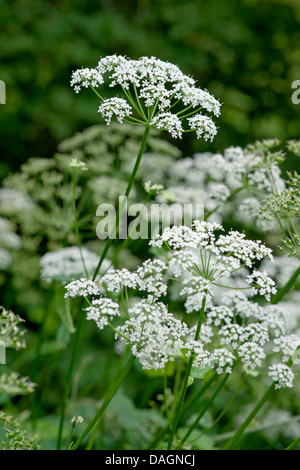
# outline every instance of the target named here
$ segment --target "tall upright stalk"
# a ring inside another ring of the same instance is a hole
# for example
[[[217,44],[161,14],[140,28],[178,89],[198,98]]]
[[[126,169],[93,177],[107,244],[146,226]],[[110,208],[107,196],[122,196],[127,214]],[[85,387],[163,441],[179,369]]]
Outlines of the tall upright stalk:
[[[67,401],[71,390],[73,373],[77,354],[78,345],[83,323],[85,316],[85,312],[86,311],[82,310],[72,346],[71,356],[68,370],[67,375],[66,384],[63,396],[61,410],[59,427],[57,441],[57,450],[61,449],[63,431]]]
[[[76,202],[76,176],[77,172],[76,169],[73,169],[72,186],[72,192],[73,190],[72,199],[73,214],[74,220],[74,225],[78,248],[79,248],[81,260],[83,265],[84,273],[85,271],[85,275],[88,279],[89,275],[88,272],[83,255],[82,248],[82,244],[79,229],[78,222],[78,218]]]
[[[79,324],[76,333],[71,354],[71,358],[67,375],[67,381],[62,403],[59,428],[57,442],[57,449],[61,448],[66,406],[70,391],[72,382],[72,379],[81,329],[84,317],[84,311],[81,316]],[[127,187],[124,197],[128,197],[134,184],[135,178],[141,162],[143,154],[145,150],[150,129],[150,125],[146,125],[139,151]],[[88,272],[84,261],[78,224],[78,217],[76,207],[76,172],[74,169],[73,176],[73,210],[75,231],[81,258],[87,279],[88,277]],[[94,274],[93,279],[97,277],[103,261],[111,245],[113,239],[109,237]],[[100,414],[96,416],[94,424],[93,423],[93,419],[88,427],[86,433],[83,437],[90,431],[101,415],[112,398],[114,393],[107,402],[106,406],[100,408]],[[116,225],[118,225],[119,221],[123,214],[124,208],[123,206],[117,206]],[[125,378],[127,374],[121,374],[117,383],[121,384],[120,379],[121,377]]]
[[[146,124],[144,133],[137,158],[128,183],[126,191],[124,195],[125,197],[129,196],[135,180],[136,175],[140,165],[144,151],[145,151],[148,137],[150,130],[150,126]],[[106,244],[102,253],[98,264],[94,273],[93,280],[95,280],[98,274],[102,264],[112,243],[113,239],[110,235],[107,240]],[[124,211],[124,207],[117,205],[116,216],[116,226],[118,226],[120,218],[122,217]]]
[[[88,425],[80,436],[71,448],[70,450],[76,450],[80,445],[85,438],[93,428],[102,416],[106,409],[130,371],[133,365],[135,357],[131,356],[128,360],[123,369],[118,379],[112,383],[112,385],[104,401]]]
[[[194,355],[192,351],[189,361],[185,376],[183,387],[176,413],[168,444],[168,450],[170,450],[172,446],[173,441],[176,431],[181,414],[188,385],[190,375],[194,359]],[[201,328],[204,316],[206,300],[206,295],[202,301],[201,309],[199,313],[199,317],[196,331],[194,339],[196,342],[199,338]]]
[[[236,443],[242,435],[244,431],[260,410],[262,407],[272,394],[274,390],[274,385],[272,382],[272,384],[267,390],[263,396],[246,419],[238,429],[234,435],[228,442],[224,447],[223,450],[231,450]]]
[[[224,386],[229,376],[229,374],[227,373],[217,387],[211,398],[205,405],[201,410],[200,412],[184,436],[180,443],[180,448],[183,444],[188,438],[192,432],[194,430],[205,413],[209,408],[212,404],[217,396]]]

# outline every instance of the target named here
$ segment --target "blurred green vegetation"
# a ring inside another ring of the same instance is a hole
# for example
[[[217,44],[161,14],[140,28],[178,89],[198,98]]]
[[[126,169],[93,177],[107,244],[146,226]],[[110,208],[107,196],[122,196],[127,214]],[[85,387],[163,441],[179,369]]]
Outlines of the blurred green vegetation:
[[[291,102],[291,83],[300,78],[300,4],[298,0],[217,0],[211,2],[188,0],[184,2],[177,0],[101,0],[87,1],[3,0],[0,5],[1,29],[0,33],[1,57],[0,79],[5,81],[7,89],[7,104],[0,107],[0,140],[1,162],[0,172],[4,175],[11,169],[16,169],[31,156],[51,156],[58,142],[89,125],[99,122],[93,94],[87,92],[78,97],[69,86],[71,71],[84,65],[90,67],[97,63],[99,56],[116,53],[136,58],[143,55],[154,55],[163,60],[171,61],[199,80],[200,85],[208,89],[223,102],[222,117],[218,120],[219,132],[211,150],[222,150],[231,145],[244,145],[259,138],[276,137],[283,140],[297,137],[300,123],[299,108]],[[179,144],[184,151],[206,150],[208,144],[184,139]]]
[[[23,249],[15,252],[11,271],[0,275],[1,295],[7,308],[12,307],[26,319],[28,349],[21,354],[8,352],[8,367],[28,376],[38,384],[35,394],[14,398],[2,393],[0,403],[12,415],[18,415],[24,422],[30,415],[30,430],[38,434],[41,448],[55,448],[58,420],[69,362],[72,337],[61,323],[54,300],[58,284],[47,284],[39,279],[39,257],[47,251],[75,243],[70,197],[70,177],[63,180],[66,193],[59,192],[61,182],[53,177],[66,166],[63,157],[72,155],[73,134],[91,125],[100,124],[94,93],[87,91],[77,96],[69,85],[71,71],[82,66],[93,67],[101,56],[117,53],[137,58],[143,55],[154,56],[177,64],[183,72],[194,76],[202,87],[206,88],[223,102],[222,113],[217,122],[219,133],[212,145],[187,138],[172,142],[186,155],[207,150],[216,152],[233,145],[245,145],[257,139],[275,137],[283,141],[299,137],[300,107],[291,103],[292,81],[300,79],[300,0],[215,0],[210,2],[190,0],[96,0],[92,1],[66,0],[3,0],[0,4],[0,79],[5,81],[7,89],[7,104],[0,106],[0,178],[17,169],[32,156],[47,157],[47,164],[39,159],[30,160],[22,169],[23,176],[18,173],[10,177],[14,189],[25,190],[37,201],[36,211],[13,212],[11,229],[17,231],[22,239]],[[161,376],[143,371],[137,363],[124,387],[110,406],[95,438],[94,448],[142,448],[164,423],[157,411],[163,409]],[[68,438],[71,416],[81,414],[88,422],[95,412],[108,384],[118,372],[122,357],[116,353],[112,332],[100,332],[88,321],[83,327],[81,348],[67,411],[64,440]],[[245,449],[283,449],[298,435],[299,401],[299,380],[293,390],[276,392],[270,405],[255,420],[239,446]],[[214,431],[217,438],[195,443],[196,448],[210,448],[223,443],[224,433],[233,431],[262,394],[267,382],[248,376],[230,413],[221,420]],[[206,429],[225,407],[240,384],[241,374],[232,376],[222,395],[215,402],[213,407],[200,423],[200,430]],[[103,148],[106,140],[101,137],[102,141],[92,148],[98,159],[94,168],[94,178],[101,171],[111,178],[116,177],[116,166],[111,165],[112,175],[102,168],[110,162]],[[120,259],[120,265],[134,264],[145,250],[139,246]],[[170,161],[159,156],[160,164],[151,156],[152,167],[144,167],[152,177],[154,170],[162,173]],[[88,240],[86,226],[81,227],[89,245],[95,252],[103,249],[99,241]],[[122,162],[127,163],[126,156],[136,155],[135,147],[123,145]],[[299,160],[289,155],[285,169],[297,166]],[[52,191],[56,204],[48,209],[48,194],[42,190]],[[80,306],[75,304],[72,313],[77,326]],[[82,187],[91,194],[93,190],[83,178]],[[275,246],[278,242],[273,234],[266,240]],[[111,126],[107,139],[113,141],[115,135]],[[69,139],[58,146],[59,153],[52,158],[58,143]],[[255,237],[255,227],[245,227]],[[172,156],[179,157],[181,152],[175,149]],[[212,397],[209,389],[203,399]],[[270,426],[264,431],[266,417]],[[88,148],[81,151],[89,157]],[[154,149],[158,153],[164,153],[164,149]],[[142,166],[139,175],[144,176]],[[260,432],[252,433],[261,426]],[[89,229],[93,223],[88,219]]]

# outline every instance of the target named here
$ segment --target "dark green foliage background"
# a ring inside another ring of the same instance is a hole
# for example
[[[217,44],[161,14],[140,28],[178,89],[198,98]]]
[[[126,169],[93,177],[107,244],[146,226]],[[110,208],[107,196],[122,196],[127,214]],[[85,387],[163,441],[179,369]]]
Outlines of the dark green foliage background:
[[[292,82],[300,78],[300,4],[298,0],[216,0],[210,1],[180,0],[100,0],[88,1],[2,0],[0,4],[0,50],[1,58],[0,79],[5,81],[7,88],[7,104],[0,107],[0,146],[2,175],[15,168],[31,156],[51,156],[58,142],[89,125],[99,122],[93,94],[87,92],[78,97],[68,85],[72,70],[84,66],[91,67],[97,63],[99,56],[116,53],[136,58],[142,55],[151,55],[178,64],[185,73],[191,74],[198,79],[201,86],[206,87],[223,102],[222,116],[218,121],[219,133],[211,149],[222,150],[229,145],[244,145],[259,138],[276,137],[283,140],[298,137],[300,107],[291,103]],[[208,148],[207,144],[184,138],[180,144],[187,153]]]
[[[221,118],[216,120],[220,132],[212,144],[186,136],[180,141],[171,141],[187,155],[206,150],[216,152],[233,145],[243,146],[258,139],[275,137],[283,141],[299,137],[300,107],[292,103],[292,82],[300,79],[300,0],[51,0],[0,0],[0,79],[7,84],[7,105],[0,105],[0,180],[31,157],[52,157],[59,142],[91,125],[102,123],[97,113],[97,98],[88,90],[76,95],[69,85],[72,69],[95,66],[100,56],[117,53],[134,58],[153,55],[178,65],[184,73],[191,74],[223,103]],[[55,285],[40,284],[38,256],[49,249],[43,238],[34,258],[32,249],[14,264],[15,271],[0,279],[2,303],[26,319],[28,348],[22,354],[9,352],[9,367],[25,375],[38,384],[36,393],[13,400],[2,394],[0,403],[12,416],[30,410],[30,430],[38,435],[39,443],[44,449],[55,448],[59,415],[70,357],[71,337],[61,324],[54,299]],[[157,395],[162,391],[162,376],[144,372],[136,361],[135,367],[100,426],[94,444],[97,449],[128,449],[143,448],[150,440],[151,434],[144,421],[160,423],[157,411]],[[64,439],[66,446],[72,415],[83,415],[87,425],[120,365],[121,357],[116,356],[112,332],[100,332],[89,322],[84,323],[72,396],[68,406]],[[272,435],[260,433],[246,435],[238,445],[239,449],[284,449],[292,440],[289,434],[283,435],[280,429]],[[251,408],[264,393],[264,383],[250,376],[230,414],[233,419],[240,414],[245,404]],[[290,392],[280,391],[273,397],[271,406],[276,411],[287,410],[293,418],[299,415],[299,385]],[[223,394],[215,402],[211,416],[216,417],[225,407],[239,384],[240,376],[233,376]],[[237,422],[225,416],[214,432],[218,434],[233,431]],[[78,324],[81,307],[76,302],[72,310],[74,325]],[[211,448],[224,443],[204,440],[197,448]],[[285,168],[298,168],[299,160],[288,156]],[[133,255],[145,257],[145,249],[138,246]],[[34,234],[29,232],[28,240],[34,242]],[[257,237],[249,226],[250,237]],[[210,389],[203,399],[211,397]],[[67,245],[75,242],[66,238]],[[103,250],[97,241],[97,250]]]

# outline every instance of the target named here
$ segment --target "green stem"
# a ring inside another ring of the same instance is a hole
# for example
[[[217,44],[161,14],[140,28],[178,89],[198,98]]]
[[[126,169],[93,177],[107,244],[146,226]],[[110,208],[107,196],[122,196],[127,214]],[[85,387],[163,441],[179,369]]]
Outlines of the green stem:
[[[187,400],[183,410],[183,413],[185,413],[191,409],[195,404],[196,402],[210,386],[214,381],[216,378],[217,374],[213,374],[208,381],[203,384],[202,386],[197,392],[190,396],[188,400]]]
[[[202,396],[205,391],[212,383],[215,379],[217,374],[213,374],[209,380],[195,393],[190,397],[189,398],[184,406],[182,413],[184,414],[190,410],[193,406],[195,406],[196,401]],[[156,438],[152,441],[150,443],[147,447],[146,450],[150,450],[155,448],[156,446],[162,439],[167,433],[169,430],[169,424],[167,427],[162,430],[161,431]]]
[[[121,251],[126,248],[132,239],[131,240],[131,235],[137,226],[140,220],[142,213],[142,211],[137,218],[135,220],[133,226],[127,236],[127,237],[123,242],[117,249],[110,263],[104,272],[103,275],[113,266],[117,259]],[[145,200],[145,205],[147,204],[150,198],[150,195],[148,195]]]
[[[141,144],[137,158],[131,175],[129,180],[125,194],[125,197],[128,197],[130,193],[135,180],[136,175],[139,167],[146,147],[148,136],[151,128],[147,125],[145,129]],[[93,280],[95,280],[98,274],[102,264],[112,243],[113,239],[110,237],[107,241],[104,249],[101,256],[93,277]],[[118,205],[116,213],[116,225],[118,225],[120,218],[123,214],[122,215],[122,210]]]
[[[296,282],[300,273],[300,265],[293,274],[289,280],[285,285],[285,286],[280,289],[275,296],[271,299],[271,303],[273,304],[277,304],[286,294],[286,293],[290,291],[290,290]]]
[[[103,403],[88,425],[83,432],[79,437],[70,450],[76,450],[98,421],[101,417],[109,404],[113,398],[126,377],[130,371],[133,365],[135,359],[132,355],[127,362],[125,366],[118,379],[114,382],[105,399]]]
[[[241,389],[244,385],[243,381],[225,407],[213,422],[211,426],[203,431],[200,436],[197,436],[197,440],[207,433],[216,426],[216,425],[227,412],[235,400]],[[193,443],[193,441],[190,441],[190,443]]]
[[[73,208],[74,224],[77,242],[80,253],[81,260],[83,265],[84,271],[87,278],[89,277],[88,273],[84,259],[82,249],[82,245],[79,230],[78,223],[78,219],[76,203],[76,170],[73,170],[73,193],[72,202]]]
[[[183,387],[179,403],[177,409],[174,422],[169,441],[168,446],[168,450],[170,450],[173,442],[174,437],[180,417],[185,397],[188,386],[188,383],[193,363],[194,359],[194,355],[193,350],[189,361],[186,373]],[[205,308],[206,301],[206,297],[204,297],[199,315],[197,327],[194,340],[197,341],[199,338],[201,327],[203,320]]]
[[[111,384],[115,382],[119,376],[125,363],[128,356],[125,352],[118,362],[115,372],[111,380]],[[98,422],[94,427],[92,431],[86,447],[86,450],[92,450],[95,438],[96,438],[97,433],[99,430],[100,426],[103,422],[99,421]],[[111,363],[112,357],[110,354],[108,361],[107,361],[109,366]],[[106,382],[104,379],[104,383]]]
[[[74,434],[74,427],[72,424],[72,429],[71,429],[69,437],[67,447],[67,451],[70,447],[72,442],[73,432]]]
[[[298,416],[294,418],[289,418],[278,421],[272,422],[249,428],[245,430],[244,435],[256,434],[257,433],[271,428],[273,429],[281,427],[296,422],[298,423],[300,416]],[[211,436],[214,442],[217,442],[226,441],[232,437],[235,433],[235,431],[230,431],[232,432],[227,432],[219,435]]]
[[[168,380],[168,374],[167,376],[168,368],[168,362],[165,366],[164,373],[163,384],[164,398],[164,402],[165,412],[168,422],[168,426],[170,430],[171,428],[171,421],[170,414],[168,406],[167,388]]]
[[[82,310],[72,348],[71,357],[67,375],[66,386],[64,392],[62,403],[58,435],[57,442],[57,450],[60,450],[62,442],[62,437],[65,417],[66,407],[67,401],[70,393],[72,381],[73,372],[75,364],[78,346],[79,340],[80,335],[85,316],[85,312],[86,311]]]
[[[222,389],[230,374],[226,374],[220,383],[217,387],[214,393],[211,398],[202,409],[201,411],[181,441],[180,446],[186,441],[192,432],[197,426],[200,420],[211,405],[215,399],[216,397]]]
[[[228,442],[224,447],[223,450],[231,450],[236,443],[242,435],[245,430],[257,414],[268,399],[272,394],[274,390],[274,384],[272,384],[267,390],[261,399],[257,404],[249,415],[239,428],[237,430],[234,435]]]
[[[290,450],[294,449],[295,446],[299,443],[300,443],[300,437],[299,437],[291,443],[285,450]]]

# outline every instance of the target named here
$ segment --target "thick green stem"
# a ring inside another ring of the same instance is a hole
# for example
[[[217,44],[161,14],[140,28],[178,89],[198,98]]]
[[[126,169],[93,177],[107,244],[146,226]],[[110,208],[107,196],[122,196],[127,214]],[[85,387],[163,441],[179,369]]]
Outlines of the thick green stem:
[[[73,344],[72,349],[70,362],[67,375],[66,386],[64,392],[62,403],[58,435],[57,442],[57,450],[60,450],[62,442],[63,429],[64,425],[66,406],[69,395],[71,389],[73,372],[75,364],[80,334],[85,316],[85,312],[86,311],[82,310],[79,322]]]
[[[242,435],[245,430],[247,427],[257,414],[268,399],[272,394],[274,390],[274,384],[272,384],[267,390],[261,399],[257,404],[255,407],[235,433],[234,435],[228,442],[224,447],[223,450],[231,450],[236,443]]]
[[[135,180],[136,175],[142,159],[143,154],[146,148],[147,141],[150,130],[150,126],[146,125],[143,137],[138,155],[132,172],[128,183],[126,191],[124,197],[128,197],[130,193]],[[93,280],[95,280],[98,274],[102,264],[112,243],[113,239],[112,237],[109,237],[107,241],[104,249],[101,256],[93,277]],[[124,208],[117,206],[116,215],[116,226],[118,226],[119,221],[123,214]]]
[[[277,304],[286,294],[286,293],[290,291],[290,290],[296,282],[300,273],[300,266],[299,266],[285,285],[286,286],[282,287],[272,299],[271,302],[273,304]]]
[[[107,396],[99,409],[83,432],[74,444],[70,450],[75,450],[79,447],[81,443],[93,428],[105,411],[107,407],[113,398],[130,371],[133,365],[135,359],[134,356],[131,356],[123,369],[117,380],[115,380],[107,395]]]
[[[170,450],[173,442],[174,437],[180,417],[185,397],[188,386],[188,383],[193,363],[194,359],[194,355],[193,350],[189,361],[186,373],[182,391],[175,418],[168,445],[168,450]],[[200,332],[203,320],[205,308],[206,300],[205,296],[203,299],[198,321],[197,328],[194,339],[196,342],[199,338]]]

